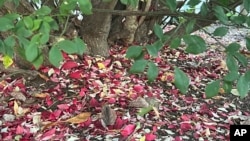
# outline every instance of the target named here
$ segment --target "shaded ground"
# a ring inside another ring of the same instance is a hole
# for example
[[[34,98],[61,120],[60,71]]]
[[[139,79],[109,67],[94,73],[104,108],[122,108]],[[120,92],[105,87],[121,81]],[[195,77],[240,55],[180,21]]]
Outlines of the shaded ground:
[[[47,67],[40,70],[43,75],[32,80],[26,80],[22,77],[8,78],[0,83],[0,140],[66,140],[70,141],[77,140],[160,140],[173,140],[177,141],[186,140],[229,140],[229,124],[239,124],[247,118],[250,114],[249,96],[241,100],[237,96],[221,92],[218,96],[212,99],[205,99],[204,88],[207,83],[217,78],[221,78],[227,71],[224,61],[224,53],[216,51],[217,46],[212,39],[202,32],[198,32],[211,44],[211,49],[200,55],[190,55],[186,54],[181,50],[171,50],[166,46],[158,58],[154,59],[159,67],[159,76],[156,81],[152,83],[148,83],[144,75],[141,74],[131,75],[127,73],[132,61],[125,59],[125,48],[118,46],[114,46],[110,52],[112,57],[106,59],[99,57],[84,56],[81,60],[74,56],[63,55],[66,60],[60,69],[51,68]],[[174,66],[177,66],[187,73],[191,79],[191,85],[188,94],[182,96],[173,84],[173,72]],[[151,111],[142,117],[138,115],[138,108],[129,106],[137,97],[156,99],[159,101],[159,108]],[[79,113],[86,117],[76,119],[69,121],[72,117],[76,117]],[[106,124],[114,120],[114,125],[106,125],[101,120],[106,120]],[[111,109],[107,108],[107,112],[103,112],[104,105],[109,105]],[[225,38],[234,39],[234,35]],[[90,118],[86,112],[91,112]],[[243,72],[246,68],[241,68]],[[224,42],[229,42],[223,39]]]

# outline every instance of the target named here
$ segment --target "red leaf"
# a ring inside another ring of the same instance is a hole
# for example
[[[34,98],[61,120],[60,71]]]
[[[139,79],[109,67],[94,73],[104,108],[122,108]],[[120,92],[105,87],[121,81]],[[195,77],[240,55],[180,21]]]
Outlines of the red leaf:
[[[70,75],[70,78],[76,79],[80,79],[82,76],[82,71],[76,71],[72,73],[70,73],[69,77]]]
[[[50,140],[55,134],[56,129],[54,128],[48,131],[43,134],[41,140]]]
[[[92,98],[89,103],[91,107],[99,107],[100,103],[94,98]]]
[[[176,136],[174,140],[175,141],[182,141],[182,138],[180,136]]]
[[[146,140],[147,141],[154,141],[156,139],[156,135],[155,135],[152,133],[147,133],[149,134],[145,134]]]
[[[67,104],[60,104],[56,106],[61,110],[65,110],[69,109],[69,105]]]
[[[68,70],[74,68],[78,66],[78,64],[76,62],[72,61],[68,61],[66,62],[62,65],[62,69]]]
[[[190,123],[181,123],[180,127],[183,132],[190,130],[192,127]]]
[[[134,130],[136,126],[132,124],[130,124],[128,125],[121,130],[121,135],[125,137],[129,136],[132,132],[133,133]]]
[[[25,129],[21,126],[18,125],[16,129],[16,134],[23,134],[25,131]]]
[[[181,119],[184,121],[189,121],[190,120],[190,116],[185,114],[181,116]]]
[[[143,86],[139,85],[135,85],[133,89],[137,92],[139,93],[143,91],[144,87],[143,89]]]

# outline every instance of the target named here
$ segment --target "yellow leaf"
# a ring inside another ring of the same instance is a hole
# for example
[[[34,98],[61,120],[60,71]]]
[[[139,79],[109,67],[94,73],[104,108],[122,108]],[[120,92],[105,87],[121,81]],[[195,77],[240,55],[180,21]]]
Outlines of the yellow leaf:
[[[47,93],[37,93],[33,95],[34,97],[39,98],[45,98],[49,96],[49,94]]]
[[[13,62],[12,58],[7,55],[6,54],[3,58],[3,64],[5,68],[7,68],[13,64]]]
[[[140,141],[145,141],[146,140],[146,136],[142,136],[140,139]]]
[[[13,105],[14,114],[17,115],[18,115],[18,111],[19,107],[16,101],[14,101],[14,107]]]
[[[65,122],[74,123],[72,124],[77,123],[75,124],[80,123],[87,121],[88,119],[91,115],[91,113],[89,112],[83,112],[85,113],[81,113],[77,115],[76,116],[71,118],[64,121]]]
[[[104,64],[102,63],[97,63],[99,69],[105,69],[106,68]]]

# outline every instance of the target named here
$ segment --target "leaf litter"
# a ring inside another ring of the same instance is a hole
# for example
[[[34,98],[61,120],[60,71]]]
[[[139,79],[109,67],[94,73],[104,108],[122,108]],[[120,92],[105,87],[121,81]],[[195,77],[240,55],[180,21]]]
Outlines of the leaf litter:
[[[211,99],[205,99],[205,84],[217,78],[220,78],[228,72],[222,52],[217,52],[212,49],[200,55],[192,55],[186,54],[182,49],[169,49],[169,47],[164,47],[164,51],[155,60],[159,68],[159,74],[156,81],[151,83],[147,83],[147,78],[142,74],[128,74],[129,68],[132,64],[131,60],[125,58],[125,47],[115,47],[110,50],[111,58],[84,56],[79,60],[76,56],[69,56],[64,53],[65,61],[59,69],[55,68],[45,67],[40,69],[41,75],[41,79],[29,80],[22,78],[8,78],[0,82],[0,140],[12,140],[16,139],[23,140],[101,140],[138,140],[143,141],[166,140],[180,141],[181,140],[229,140],[229,125],[234,124],[249,123],[250,109],[249,96],[244,99],[240,100],[236,92],[231,92],[235,95],[227,94],[221,90],[219,95]],[[182,95],[174,85],[174,66],[177,66],[189,76],[191,85],[188,89],[187,94]],[[27,104],[28,99],[35,99],[32,103]],[[205,36],[201,32],[201,36]]]

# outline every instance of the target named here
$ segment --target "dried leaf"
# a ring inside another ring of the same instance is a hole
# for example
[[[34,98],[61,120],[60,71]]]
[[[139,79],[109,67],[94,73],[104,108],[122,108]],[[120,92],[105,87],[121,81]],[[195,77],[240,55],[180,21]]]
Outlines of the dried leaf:
[[[76,116],[66,120],[66,121],[63,122],[69,122],[75,124],[84,122],[88,120],[88,119],[91,115],[91,113],[89,112],[83,112],[85,113],[81,113],[77,115]]]
[[[129,105],[131,107],[140,108],[144,108],[150,106],[148,102],[143,98],[142,97],[138,97],[137,99],[130,102]]]
[[[20,117],[21,116],[22,116],[31,110],[28,108],[24,108],[20,107],[16,101],[14,101],[14,105],[13,110],[14,108],[14,113],[15,115]]]
[[[49,96],[49,94],[47,93],[37,93],[33,95],[34,97],[39,98],[45,98]]]
[[[102,108],[101,114],[103,122],[106,124],[104,125],[114,125],[115,122],[117,117],[115,110],[111,109],[110,106],[106,105],[105,104]]]
[[[47,76],[40,73],[38,75],[43,79],[46,81],[49,81],[49,78]]]
[[[26,98],[22,92],[18,91],[14,91],[10,94],[14,99],[19,100],[24,102],[25,100],[26,102]]]

